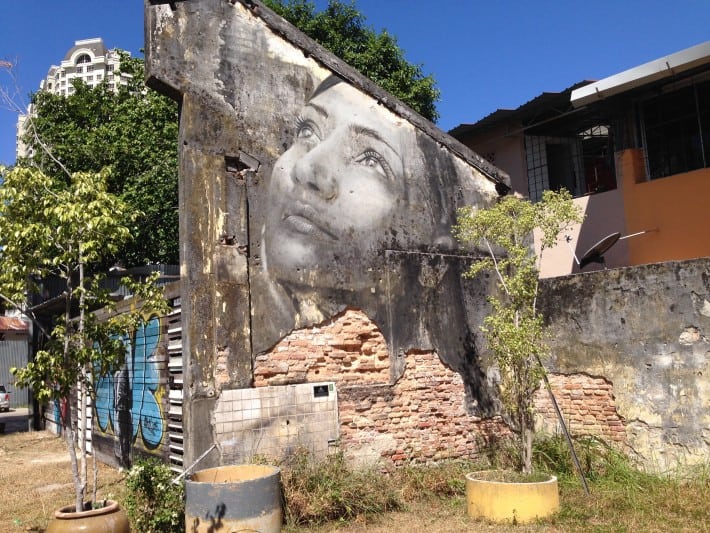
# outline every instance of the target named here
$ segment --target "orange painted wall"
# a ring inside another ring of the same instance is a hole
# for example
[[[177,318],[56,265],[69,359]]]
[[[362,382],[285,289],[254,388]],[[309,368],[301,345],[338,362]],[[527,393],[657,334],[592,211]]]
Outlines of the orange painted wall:
[[[655,230],[649,233],[628,239],[630,265],[634,265],[673,260],[680,260],[710,256],[710,223],[708,219],[710,195],[710,168],[703,169],[649,181],[645,181],[645,169],[642,150],[632,149],[617,153],[617,172],[621,173],[620,178],[624,200],[626,221],[626,233],[631,234],[646,230]]]

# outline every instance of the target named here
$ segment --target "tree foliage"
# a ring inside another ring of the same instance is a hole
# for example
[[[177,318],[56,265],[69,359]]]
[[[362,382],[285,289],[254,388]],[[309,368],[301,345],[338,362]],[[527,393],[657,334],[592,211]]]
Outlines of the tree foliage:
[[[66,97],[40,90],[32,96],[32,116],[29,130],[24,139],[32,154],[28,160],[19,160],[18,164],[36,166],[49,176],[67,181],[73,172],[100,172],[106,168],[112,169],[107,178],[107,191],[121,197],[138,216],[124,221],[134,238],[114,254],[128,266],[156,263],[176,264],[178,260],[178,200],[177,151],[178,117],[177,103],[144,86],[143,60],[123,55],[120,71],[130,82],[116,93],[109,87],[107,78],[93,88],[78,80],[74,82],[74,92]]]
[[[500,372],[500,396],[513,429],[520,434],[523,472],[530,472],[532,465],[532,440],[534,429],[534,395],[546,373],[541,361],[548,355],[547,334],[542,318],[537,312],[539,265],[544,251],[555,244],[560,233],[572,224],[582,222],[580,209],[574,205],[570,193],[565,190],[559,192],[544,191],[542,201],[537,203],[515,196],[507,196],[488,209],[465,208],[460,211],[455,232],[460,241],[485,248],[489,255],[472,265],[465,275],[473,277],[484,271],[496,272],[499,292],[489,297],[492,311],[484,320],[482,329]],[[531,252],[531,237],[536,228],[540,234],[541,250],[537,256]]]
[[[309,36],[386,90],[400,99],[429,120],[434,121],[438,118],[436,103],[440,97],[433,75],[424,76],[421,65],[410,64],[405,58],[403,50],[398,46],[396,38],[385,31],[378,33],[366,26],[366,19],[356,8],[354,3],[347,4],[338,0],[331,0],[324,11],[316,12],[314,4],[307,0],[265,0],[265,4]]]
[[[0,167],[0,265],[0,300],[28,316],[45,335],[45,341],[25,368],[12,369],[18,387],[30,387],[39,402],[64,402],[65,409],[61,416],[62,429],[70,456],[75,484],[76,508],[82,510],[87,490],[87,473],[86,416],[80,417],[81,425],[76,432],[72,423],[70,395],[76,387],[79,405],[87,405],[87,398],[94,398],[94,378],[115,370],[123,361],[125,348],[120,338],[131,333],[146,314],[167,312],[167,305],[153,279],[140,283],[123,280],[141,301],[141,306],[129,312],[99,320],[91,311],[102,307],[110,312],[113,305],[95,272],[106,257],[115,254],[131,237],[126,223],[134,219],[128,204],[107,190],[108,171],[74,173],[69,180],[49,177],[36,168],[16,167],[9,171]],[[62,281],[64,311],[57,319],[51,332],[45,330],[43,322],[37,319],[25,305],[27,294],[40,292],[38,281],[52,277]]]

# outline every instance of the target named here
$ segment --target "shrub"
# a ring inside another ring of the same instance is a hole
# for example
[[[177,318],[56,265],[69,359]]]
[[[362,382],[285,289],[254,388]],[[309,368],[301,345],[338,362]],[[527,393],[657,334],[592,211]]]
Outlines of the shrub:
[[[145,533],[178,533],[184,531],[184,482],[177,484],[172,481],[175,475],[169,466],[157,459],[152,458],[139,461],[129,470],[126,483],[127,493],[125,504],[127,513],[131,522],[133,530]]]
[[[403,504],[389,477],[374,470],[354,470],[349,467],[341,453],[334,454],[321,461],[315,460],[307,450],[298,450],[281,465],[287,522],[293,525],[311,525],[320,524],[333,520],[349,520],[361,515],[382,513],[401,509]]]

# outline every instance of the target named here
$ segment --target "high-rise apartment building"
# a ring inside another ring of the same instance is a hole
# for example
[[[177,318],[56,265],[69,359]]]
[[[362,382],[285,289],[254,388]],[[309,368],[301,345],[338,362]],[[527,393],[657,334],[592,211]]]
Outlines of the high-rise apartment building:
[[[70,95],[73,91],[72,80],[79,79],[91,87],[95,86],[105,79],[108,80],[108,88],[117,89],[121,84],[125,84],[127,75],[119,76],[118,71],[120,63],[120,56],[118,51],[114,49],[107,49],[100,37],[76,41],[73,47],[68,51],[59,65],[52,65],[49,69],[46,79],[41,82],[40,89],[63,95]]]
[[[94,87],[105,80],[109,89],[116,90],[127,83],[129,74],[119,74],[120,58],[119,50],[113,49],[107,49],[101,37],[75,41],[74,46],[68,50],[60,64],[50,66],[46,78],[40,82],[40,90],[46,91],[66,96],[70,95],[74,92],[73,81],[79,79],[89,86]],[[27,119],[32,113],[31,105],[26,114],[18,116],[16,152],[17,157],[29,155],[27,149],[21,139],[26,130]]]

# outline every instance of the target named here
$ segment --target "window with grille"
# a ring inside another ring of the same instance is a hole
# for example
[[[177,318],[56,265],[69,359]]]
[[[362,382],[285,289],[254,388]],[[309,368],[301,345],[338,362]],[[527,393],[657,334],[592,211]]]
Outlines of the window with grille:
[[[643,141],[649,179],[655,179],[686,172],[710,166],[710,79],[700,82],[694,82],[686,86],[665,91],[658,95],[641,102],[641,114]]]
[[[565,188],[575,197],[616,189],[615,166],[610,125],[604,124],[597,124],[592,126],[581,127],[574,136],[540,136],[526,135],[525,142],[529,196],[534,201],[540,200],[544,190],[557,190]]]

